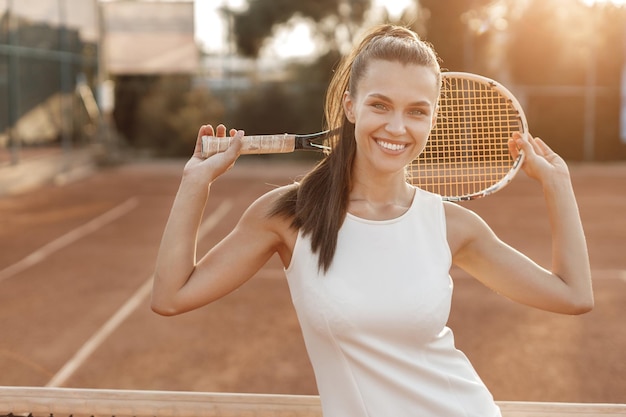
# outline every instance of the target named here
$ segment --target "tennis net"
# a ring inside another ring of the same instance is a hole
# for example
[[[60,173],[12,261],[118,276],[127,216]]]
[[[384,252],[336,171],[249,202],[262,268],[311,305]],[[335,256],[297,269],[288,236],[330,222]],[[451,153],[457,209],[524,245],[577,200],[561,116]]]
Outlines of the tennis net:
[[[0,416],[27,417],[113,417],[287,417],[322,417],[318,396],[298,395],[251,394],[229,393],[207,393],[160,391],[116,390],[26,387],[0,387]],[[563,403],[519,402],[499,402],[504,417],[607,417],[626,417],[626,404],[585,404]]]

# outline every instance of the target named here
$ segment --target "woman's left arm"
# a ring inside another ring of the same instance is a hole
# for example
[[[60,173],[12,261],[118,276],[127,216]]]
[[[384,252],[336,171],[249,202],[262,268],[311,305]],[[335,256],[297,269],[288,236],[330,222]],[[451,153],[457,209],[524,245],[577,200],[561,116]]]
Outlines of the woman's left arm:
[[[541,267],[519,252],[499,240],[483,220],[469,211],[458,207],[447,207],[447,214],[451,225],[461,238],[455,238],[450,235],[455,263],[494,290],[516,301],[545,310],[569,314],[581,314],[591,310],[594,304],[589,260],[584,232],[568,169],[563,159],[549,148],[542,140],[528,135],[515,134],[509,144],[512,156],[516,158],[520,148],[525,152],[525,160],[522,168],[528,176],[540,182],[542,186],[551,228],[552,242],[552,265],[550,270]]]

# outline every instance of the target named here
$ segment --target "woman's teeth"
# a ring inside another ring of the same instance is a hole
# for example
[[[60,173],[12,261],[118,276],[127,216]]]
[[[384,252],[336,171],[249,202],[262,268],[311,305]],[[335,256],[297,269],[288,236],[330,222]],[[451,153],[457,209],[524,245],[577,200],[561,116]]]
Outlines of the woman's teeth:
[[[382,141],[377,141],[377,144],[382,147],[389,150],[398,151],[404,149],[406,146],[406,144],[394,144]]]

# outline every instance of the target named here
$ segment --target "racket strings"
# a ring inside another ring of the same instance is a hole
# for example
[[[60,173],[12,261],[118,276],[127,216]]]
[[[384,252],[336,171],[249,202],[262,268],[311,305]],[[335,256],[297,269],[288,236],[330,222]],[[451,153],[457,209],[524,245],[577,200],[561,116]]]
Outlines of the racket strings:
[[[507,143],[513,132],[520,131],[519,113],[509,99],[488,83],[466,79],[449,78],[445,80],[440,97],[437,122],[431,133],[428,144],[420,156],[410,165],[408,173],[413,184],[443,196],[466,196],[478,194],[497,184],[510,171],[514,161],[510,155]]]

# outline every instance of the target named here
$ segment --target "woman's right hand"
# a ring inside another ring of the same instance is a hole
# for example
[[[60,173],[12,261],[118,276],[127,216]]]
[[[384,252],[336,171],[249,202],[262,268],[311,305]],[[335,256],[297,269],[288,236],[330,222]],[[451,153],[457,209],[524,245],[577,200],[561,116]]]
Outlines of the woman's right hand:
[[[205,158],[202,154],[202,136],[209,136],[226,137],[226,127],[222,124],[218,125],[215,130],[211,124],[200,126],[193,155],[186,164],[184,170],[185,177],[191,177],[199,181],[203,181],[208,185],[232,167],[239,156],[242,144],[241,139],[245,133],[242,130],[230,129],[229,133],[231,137],[230,145],[226,151],[212,154]]]

